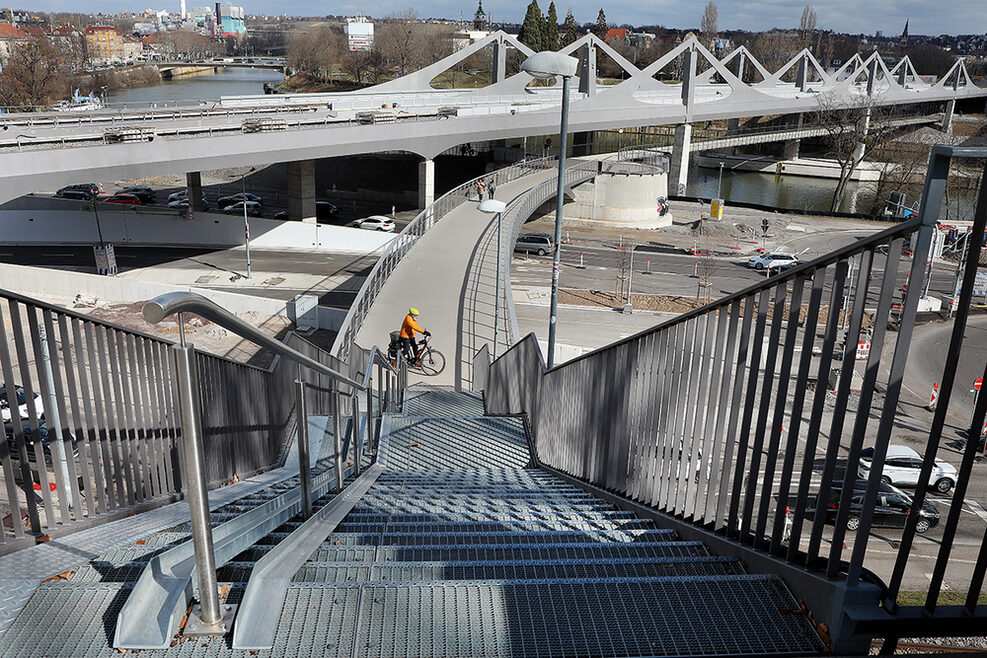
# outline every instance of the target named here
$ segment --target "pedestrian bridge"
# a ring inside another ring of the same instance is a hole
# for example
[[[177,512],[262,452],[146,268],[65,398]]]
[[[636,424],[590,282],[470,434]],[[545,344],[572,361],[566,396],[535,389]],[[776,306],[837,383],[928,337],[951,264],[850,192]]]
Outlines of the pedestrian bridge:
[[[987,612],[979,602],[987,553],[982,546],[969,579],[949,582],[961,602],[940,602],[966,485],[976,473],[977,441],[964,444],[958,482],[932,555],[917,555],[926,488],[951,404],[956,358],[947,361],[921,477],[891,565],[874,560],[875,504],[885,493],[876,477],[854,488],[842,473],[871,444],[874,469],[880,470],[898,419],[902,380],[935,224],[951,161],[987,162],[987,149],[934,148],[920,216],[662,324],[547,371],[534,336],[520,337],[511,304],[509,255],[520,226],[554,188],[557,171],[549,161],[534,161],[498,173],[497,196],[505,201],[499,282],[494,224],[461,195],[441,198],[407,227],[368,277],[329,354],[296,335],[279,344],[195,295],[173,294],[145,304],[143,315],[152,324],[194,312],[279,355],[266,370],[221,360],[7,292],[2,322],[13,337],[0,342],[0,362],[9,395],[17,372],[28,400],[37,389],[45,406],[50,458],[29,460],[27,435],[41,430],[37,406],[26,405],[24,427],[1,458],[11,508],[25,505],[27,523],[4,526],[4,547],[19,548],[45,533],[51,540],[0,557],[7,624],[0,640],[2,655],[111,655],[125,648],[180,655],[514,656],[864,654],[875,637],[890,651],[903,636],[983,635]],[[416,384],[378,352],[379,330],[396,325],[409,294],[448,299],[425,313],[444,327],[435,344],[457,359],[448,386]],[[982,247],[974,240],[964,264],[949,354],[961,350]],[[576,160],[563,173],[568,185],[593,175],[601,165]],[[974,437],[987,416],[986,396],[967,417]],[[912,589],[918,566],[925,606],[898,600]],[[987,195],[982,188],[973,231],[987,229]],[[857,345],[869,331],[870,355],[857,369]],[[900,290],[896,276],[906,271],[912,284]],[[167,505],[184,488],[190,502]],[[491,362],[494,339],[504,350]]]
[[[319,158],[399,150],[421,156],[428,164],[437,155],[464,143],[557,134],[561,87],[528,87],[531,79],[525,72],[507,76],[507,49],[530,56],[531,50],[505,33],[499,32],[419,71],[356,93],[269,95],[225,98],[213,107],[200,104],[162,108],[111,109],[78,115],[59,113],[8,114],[0,118],[0,202],[40,189],[92,181],[191,173],[251,164],[304,163]],[[587,35],[562,50],[582,58],[579,84],[571,88],[570,130],[580,132],[650,125],[690,125],[694,122],[757,116],[810,113],[825,107],[860,106],[902,106],[946,102],[947,121],[956,100],[987,97],[987,89],[974,85],[960,59],[939,82],[926,83],[906,57],[890,70],[876,51],[867,58],[854,57],[833,75],[805,50],[777,71],[769,72],[743,47],[719,60],[696,40],[690,38],[644,69],[639,69],[595,36]],[[433,78],[469,57],[492,49],[494,83],[481,89],[438,90],[430,86]],[[613,86],[596,85],[597,53],[611,57],[627,78]],[[139,126],[143,141],[114,142],[112,133]],[[686,168],[674,157],[672,177],[677,182]],[[656,78],[672,74],[682,82],[668,84]],[[689,141],[686,134],[681,140],[687,157]],[[425,193],[422,207],[432,200]]]

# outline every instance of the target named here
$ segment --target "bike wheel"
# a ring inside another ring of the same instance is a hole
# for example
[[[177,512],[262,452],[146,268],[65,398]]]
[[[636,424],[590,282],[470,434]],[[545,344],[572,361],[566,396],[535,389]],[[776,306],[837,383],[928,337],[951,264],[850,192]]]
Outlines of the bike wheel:
[[[432,376],[440,374],[444,369],[446,365],[446,360],[443,354],[437,350],[430,348],[426,353],[422,355],[420,369],[425,375]]]

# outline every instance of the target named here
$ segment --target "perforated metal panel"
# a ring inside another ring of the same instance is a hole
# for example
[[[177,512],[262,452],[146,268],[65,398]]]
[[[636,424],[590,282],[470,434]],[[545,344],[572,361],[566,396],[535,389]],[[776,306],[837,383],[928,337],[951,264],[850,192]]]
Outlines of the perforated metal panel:
[[[483,416],[484,412],[482,394],[470,392],[458,392],[451,390],[439,390],[433,389],[411,388],[405,394],[403,409],[404,414],[414,416]]]

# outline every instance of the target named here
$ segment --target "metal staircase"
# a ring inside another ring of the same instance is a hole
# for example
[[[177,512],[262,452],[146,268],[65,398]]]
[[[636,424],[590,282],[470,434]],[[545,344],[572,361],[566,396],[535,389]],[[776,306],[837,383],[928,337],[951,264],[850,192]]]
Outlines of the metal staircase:
[[[325,538],[289,580],[282,609],[266,611],[277,620],[272,646],[249,655],[363,656],[587,656],[812,654],[824,646],[786,586],[776,576],[747,574],[738,559],[711,555],[701,542],[679,541],[675,534],[606,503],[533,466],[523,423],[519,419],[482,417],[482,399],[476,394],[414,388],[407,391],[402,413],[384,417],[378,460],[381,473],[338,524],[325,526]],[[0,643],[0,655],[117,655],[109,643],[119,612],[149,558],[189,538],[188,528],[181,524],[96,559],[63,578],[43,584]],[[305,524],[296,516],[220,567],[218,575],[224,605],[240,603],[257,561],[301,531]],[[227,638],[187,638],[178,633],[168,648],[149,652],[153,655],[247,655]],[[291,480],[213,512],[214,526],[262,504],[298,483]],[[324,439],[316,474],[331,466],[333,441]],[[316,517],[331,496],[315,501]],[[56,623],[39,628],[39,617]]]

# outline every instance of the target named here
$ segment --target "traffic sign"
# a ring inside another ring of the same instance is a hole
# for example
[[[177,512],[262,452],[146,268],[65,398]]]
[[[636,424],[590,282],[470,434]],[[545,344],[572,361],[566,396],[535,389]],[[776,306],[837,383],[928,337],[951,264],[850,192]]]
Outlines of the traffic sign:
[[[975,380],[974,385],[973,385],[975,390],[979,391],[981,388],[983,381],[983,379],[984,378],[980,377]]]

